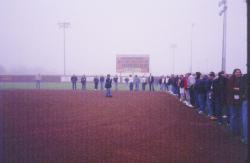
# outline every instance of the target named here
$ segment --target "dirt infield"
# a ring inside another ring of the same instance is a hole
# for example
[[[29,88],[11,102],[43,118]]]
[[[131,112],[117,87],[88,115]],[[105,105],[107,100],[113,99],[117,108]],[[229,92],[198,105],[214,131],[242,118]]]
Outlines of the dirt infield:
[[[158,162],[167,163],[173,162],[180,163],[243,163],[247,154],[246,146],[240,143],[239,138],[231,137],[227,126],[220,126],[209,120],[204,116],[198,115],[194,109],[191,109],[178,102],[177,98],[162,92],[113,92],[114,98],[108,98],[104,97],[104,92],[96,91],[90,91],[84,92],[80,91],[60,90],[55,91],[49,90],[6,90],[0,92],[0,98],[1,130],[0,135],[2,139],[3,163],[82,163],[89,162],[97,163],[101,162],[114,163],[126,162],[131,163],[137,162],[144,163],[154,163]]]

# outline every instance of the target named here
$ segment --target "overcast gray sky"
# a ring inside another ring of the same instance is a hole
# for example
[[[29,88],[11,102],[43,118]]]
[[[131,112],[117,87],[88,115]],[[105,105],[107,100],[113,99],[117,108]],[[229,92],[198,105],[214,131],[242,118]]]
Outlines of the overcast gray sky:
[[[117,54],[141,54],[150,56],[150,69],[153,74],[159,75],[172,73],[172,51],[170,47],[171,43],[176,43],[177,47],[175,51],[175,73],[184,73],[189,71],[190,64],[191,32],[191,24],[194,23],[193,32],[193,71],[208,72],[212,70],[218,72],[221,68],[222,30],[222,17],[219,16],[220,9],[218,5],[219,0],[124,0],[0,0],[0,18],[1,22],[0,39],[0,64],[8,73],[18,72],[22,73],[63,74],[63,30],[58,27],[58,23],[63,21],[70,22],[71,26],[66,31],[66,70],[67,74],[98,74],[115,73]],[[246,73],[247,43],[247,29],[246,2],[243,0],[228,0],[227,49],[227,65],[226,69],[229,74],[237,67]]]

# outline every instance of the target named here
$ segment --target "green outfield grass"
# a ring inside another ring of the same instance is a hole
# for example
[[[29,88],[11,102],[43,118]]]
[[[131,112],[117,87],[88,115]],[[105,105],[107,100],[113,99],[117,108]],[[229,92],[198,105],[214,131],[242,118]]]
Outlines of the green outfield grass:
[[[26,82],[2,82],[4,83],[0,83],[0,90],[7,89],[36,89],[36,83]],[[72,88],[72,84],[68,82],[57,83],[47,82],[42,82],[40,85],[40,89],[52,89],[59,90],[57,89],[66,90],[71,90]],[[123,83],[119,83],[118,86],[118,90],[120,90],[124,91],[129,90],[129,86],[127,84]],[[94,86],[93,82],[88,82],[87,85],[87,90],[94,90]],[[77,83],[77,89],[80,90],[81,90],[81,83]],[[158,91],[159,91],[159,87],[155,85],[155,90]],[[149,90],[148,85],[146,86],[146,90]],[[112,89],[114,89],[114,85],[113,83]],[[99,85],[99,90],[100,88],[100,83]],[[141,89],[141,84],[140,86],[140,91]]]

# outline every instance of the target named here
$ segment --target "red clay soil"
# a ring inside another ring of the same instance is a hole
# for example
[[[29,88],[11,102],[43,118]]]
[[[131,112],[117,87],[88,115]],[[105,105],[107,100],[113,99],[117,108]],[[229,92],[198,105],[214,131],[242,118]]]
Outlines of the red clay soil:
[[[247,155],[247,147],[240,142],[239,138],[230,136],[229,129],[224,125],[220,126],[210,120],[204,116],[198,115],[196,111],[185,106],[174,97],[162,92],[113,92],[113,98],[108,98],[104,96],[104,92],[94,91],[88,91],[84,92],[80,91],[26,90],[6,90],[0,91],[1,139],[1,148],[3,155],[1,159],[3,163],[82,163],[89,162],[97,163],[101,162],[112,163],[159,163],[244,163]]]

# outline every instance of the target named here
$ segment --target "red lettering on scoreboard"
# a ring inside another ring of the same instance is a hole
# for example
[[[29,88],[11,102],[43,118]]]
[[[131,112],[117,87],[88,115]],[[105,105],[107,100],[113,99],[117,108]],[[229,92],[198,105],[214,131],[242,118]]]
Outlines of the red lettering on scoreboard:
[[[116,58],[116,72],[119,73],[134,72],[149,73],[149,55],[117,55]]]

